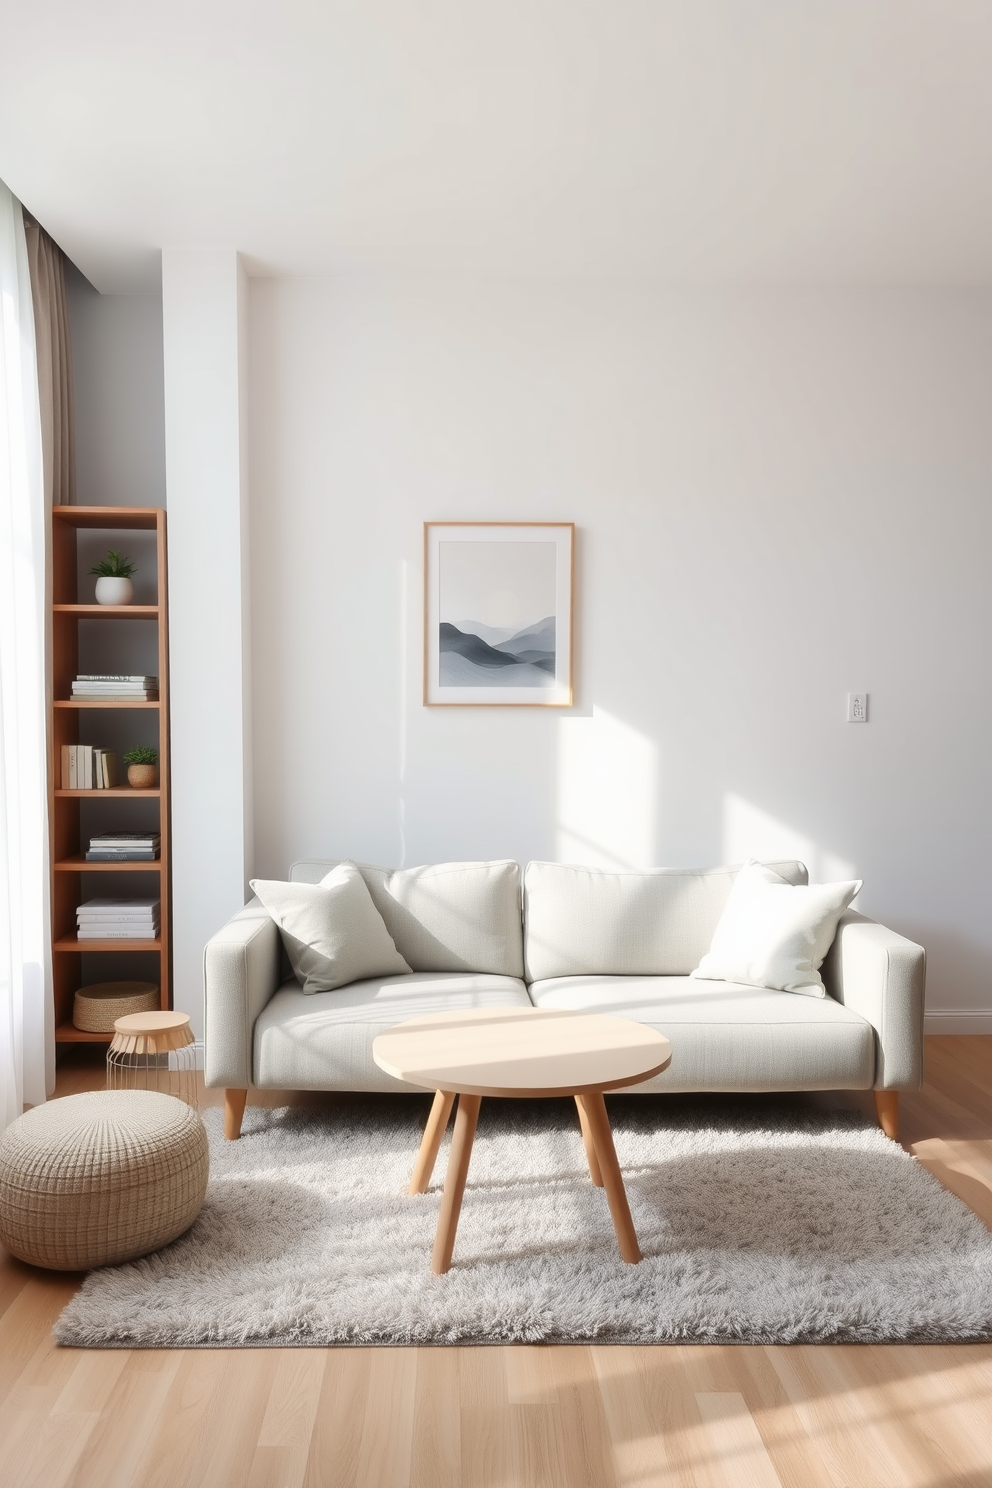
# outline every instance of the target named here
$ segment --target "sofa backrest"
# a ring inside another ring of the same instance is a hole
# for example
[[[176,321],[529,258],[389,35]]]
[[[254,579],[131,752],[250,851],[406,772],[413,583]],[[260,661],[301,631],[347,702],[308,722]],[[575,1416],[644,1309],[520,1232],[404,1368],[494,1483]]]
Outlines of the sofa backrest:
[[[524,927],[525,975],[528,982],[575,975],[689,975],[707,951],[740,865],[695,870],[662,868],[643,871],[617,872],[545,862],[529,862],[524,873]],[[796,861],[775,861],[767,864],[791,884],[808,883],[806,866]]]
[[[394,870],[362,864],[358,866],[398,951],[414,971],[487,973],[523,977],[520,869],[516,860],[488,862],[449,863]],[[292,881],[317,883],[336,863],[330,860],[304,860],[293,864],[289,874]]]

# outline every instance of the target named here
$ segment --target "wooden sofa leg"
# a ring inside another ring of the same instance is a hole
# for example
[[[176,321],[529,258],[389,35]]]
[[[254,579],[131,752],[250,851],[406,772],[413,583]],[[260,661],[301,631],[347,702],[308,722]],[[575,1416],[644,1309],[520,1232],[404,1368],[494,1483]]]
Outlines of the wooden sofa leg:
[[[227,1088],[225,1092],[224,1133],[226,1139],[233,1140],[240,1137],[242,1123],[247,1097],[247,1089]]]
[[[878,1122],[886,1136],[894,1141],[898,1141],[899,1092],[891,1090],[874,1090],[875,1105]]]

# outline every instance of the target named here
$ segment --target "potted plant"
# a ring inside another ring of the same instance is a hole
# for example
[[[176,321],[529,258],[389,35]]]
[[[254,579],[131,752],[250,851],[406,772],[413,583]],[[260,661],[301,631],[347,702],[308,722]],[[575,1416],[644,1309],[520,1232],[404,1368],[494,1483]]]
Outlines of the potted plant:
[[[97,604],[106,605],[129,605],[133,598],[133,587],[130,575],[136,571],[136,565],[128,558],[116,550],[109,550],[106,559],[100,561],[91,568],[90,573],[98,576],[95,588]]]
[[[138,746],[125,752],[123,758],[128,767],[127,776],[129,785],[133,788],[148,789],[158,786],[158,751],[154,747]]]

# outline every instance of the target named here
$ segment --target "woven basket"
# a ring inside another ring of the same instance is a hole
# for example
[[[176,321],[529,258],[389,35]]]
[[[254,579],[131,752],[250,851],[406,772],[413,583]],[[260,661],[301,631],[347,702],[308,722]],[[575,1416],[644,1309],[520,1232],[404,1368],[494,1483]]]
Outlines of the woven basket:
[[[119,980],[87,985],[77,990],[74,997],[73,1024],[78,1030],[95,1033],[114,1032],[115,1021],[122,1016],[141,1012],[158,1011],[160,1006],[159,986],[151,982]]]

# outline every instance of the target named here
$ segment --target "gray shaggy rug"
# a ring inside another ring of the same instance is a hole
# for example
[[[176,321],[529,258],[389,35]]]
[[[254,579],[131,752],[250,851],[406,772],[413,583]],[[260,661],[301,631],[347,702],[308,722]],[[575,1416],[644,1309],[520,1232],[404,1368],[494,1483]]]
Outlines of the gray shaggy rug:
[[[992,1338],[992,1236],[974,1215],[876,1127],[857,1115],[810,1110],[787,1098],[609,1097],[615,1140],[644,1260],[634,1267],[620,1260],[604,1193],[590,1183],[573,1103],[484,1100],[450,1273],[438,1278],[428,1269],[450,1136],[445,1140],[429,1193],[414,1198],[404,1193],[430,1101],[413,1097],[355,1096],[331,1108],[248,1109],[241,1141],[224,1143],[218,1110],[207,1112],[212,1168],[206,1204],[193,1229],[172,1245],[142,1261],[91,1273],[55,1327],[63,1345],[118,1347],[488,1343],[522,1341],[668,1342],[950,1341]]]

